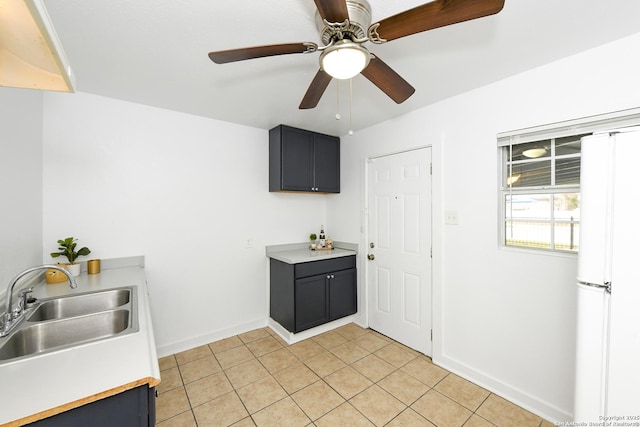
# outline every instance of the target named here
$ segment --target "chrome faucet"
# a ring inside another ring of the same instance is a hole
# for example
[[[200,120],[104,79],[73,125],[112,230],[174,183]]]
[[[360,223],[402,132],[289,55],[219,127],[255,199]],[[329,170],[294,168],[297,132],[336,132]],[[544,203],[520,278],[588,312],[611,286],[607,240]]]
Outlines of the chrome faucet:
[[[29,268],[20,273],[11,280],[6,292],[6,301],[4,313],[0,319],[0,337],[6,336],[20,321],[26,307],[25,302],[17,307],[16,311],[13,310],[13,303],[12,296],[15,286],[20,279],[24,276],[35,271],[41,270],[52,269],[57,270],[63,273],[68,277],[70,284],[70,288],[75,289],[77,284],[73,276],[65,269],[56,265],[42,265]],[[27,294],[32,290],[30,289],[20,295],[22,300],[26,302],[27,298]]]

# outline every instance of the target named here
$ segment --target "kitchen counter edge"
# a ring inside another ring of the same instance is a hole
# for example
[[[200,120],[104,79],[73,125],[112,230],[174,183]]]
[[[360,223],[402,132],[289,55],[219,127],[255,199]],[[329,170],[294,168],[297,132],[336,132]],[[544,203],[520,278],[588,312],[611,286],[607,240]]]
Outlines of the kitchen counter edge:
[[[278,260],[288,264],[296,264],[301,263],[348,256],[357,255],[357,244],[342,242],[334,242],[334,250],[311,250],[308,243],[298,243],[266,246],[266,256],[270,258]]]

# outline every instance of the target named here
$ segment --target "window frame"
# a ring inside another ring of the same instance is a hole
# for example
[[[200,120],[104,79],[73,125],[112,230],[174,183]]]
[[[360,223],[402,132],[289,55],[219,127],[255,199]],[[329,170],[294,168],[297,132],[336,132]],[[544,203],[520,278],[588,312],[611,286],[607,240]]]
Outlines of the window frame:
[[[498,203],[498,244],[501,249],[538,253],[562,256],[576,256],[577,252],[571,251],[506,244],[506,208],[505,204],[506,170],[506,164],[507,156],[504,149],[506,147],[532,142],[549,140],[580,135],[585,135],[605,131],[612,131],[616,129],[640,125],[640,107],[576,119],[517,130],[499,133],[497,134],[498,178],[498,189],[497,193]],[[580,184],[576,186],[570,185],[555,186],[540,186],[534,190],[539,194],[551,194],[548,190],[553,187],[554,194],[565,193],[569,191],[559,191],[563,189],[577,188],[579,193]],[[555,169],[550,172],[555,181]],[[553,216],[550,216],[550,228],[553,223]],[[528,187],[529,194],[536,194],[531,192],[532,188]],[[552,162],[552,169],[555,165],[555,158]],[[549,210],[553,209],[552,203]]]
[[[554,199],[556,195],[576,193],[580,195],[580,183],[574,184],[556,184],[556,165],[558,160],[582,158],[580,152],[569,154],[556,154],[556,141],[565,137],[533,141],[521,142],[517,144],[502,145],[499,150],[500,168],[499,202],[500,216],[500,230],[499,237],[501,246],[507,248],[515,248],[527,250],[554,252],[566,254],[576,254],[578,250],[559,248],[556,238],[557,234],[556,224],[561,223],[571,223],[571,221],[557,217],[555,207]],[[508,244],[508,223],[518,219],[513,216],[513,204],[511,204],[511,215],[507,216],[508,212],[506,200],[509,196],[513,201],[513,196],[534,196],[537,195],[550,195],[548,217],[535,219],[531,218],[521,219],[520,222],[529,224],[542,223],[548,228],[549,238],[549,247],[543,247],[532,245]],[[532,164],[549,162],[549,169],[548,174],[550,179],[548,184],[531,186],[516,187],[509,185],[507,177],[513,176],[513,164]],[[526,143],[539,143],[549,146],[550,150],[548,156],[521,160],[513,160],[513,146]],[[589,134],[573,135],[578,139]],[[580,224],[580,219],[574,223]]]

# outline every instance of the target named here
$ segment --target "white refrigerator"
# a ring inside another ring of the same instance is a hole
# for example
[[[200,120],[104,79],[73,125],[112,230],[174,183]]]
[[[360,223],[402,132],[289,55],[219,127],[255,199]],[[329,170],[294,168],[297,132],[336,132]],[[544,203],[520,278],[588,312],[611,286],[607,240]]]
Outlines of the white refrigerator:
[[[581,216],[577,284],[577,341],[574,421],[587,423],[614,420],[632,422],[640,422],[640,178],[640,128],[635,127],[590,136],[582,138],[581,181]]]

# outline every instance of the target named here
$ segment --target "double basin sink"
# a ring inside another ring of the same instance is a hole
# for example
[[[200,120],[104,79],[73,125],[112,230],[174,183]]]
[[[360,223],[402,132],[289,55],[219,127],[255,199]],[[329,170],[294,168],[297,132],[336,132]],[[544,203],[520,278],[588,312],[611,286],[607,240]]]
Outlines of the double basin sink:
[[[136,287],[125,287],[39,300],[36,306],[27,310],[24,321],[9,335],[0,339],[0,364],[19,358],[65,349],[87,343],[132,333],[139,330],[137,314],[137,302]]]

